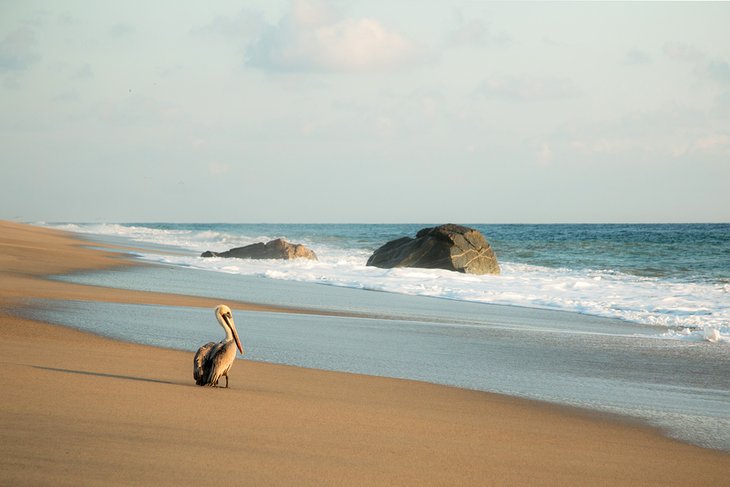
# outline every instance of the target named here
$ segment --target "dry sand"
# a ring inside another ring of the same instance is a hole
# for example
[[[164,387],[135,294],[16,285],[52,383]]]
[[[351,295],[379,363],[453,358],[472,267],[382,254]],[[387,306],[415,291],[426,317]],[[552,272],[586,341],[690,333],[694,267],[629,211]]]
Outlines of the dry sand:
[[[74,299],[210,307],[216,300],[84,286],[45,280],[45,275],[130,264],[117,253],[87,248],[86,243],[64,233],[0,221],[0,392],[0,485],[320,485],[729,485],[730,455],[681,443],[664,437],[655,430],[603,415],[491,394],[415,382],[241,361],[232,368],[230,389],[199,388],[192,382],[192,354],[118,342],[67,328],[15,318],[11,311],[30,304],[28,298]],[[244,303],[232,303],[234,309],[278,310]]]

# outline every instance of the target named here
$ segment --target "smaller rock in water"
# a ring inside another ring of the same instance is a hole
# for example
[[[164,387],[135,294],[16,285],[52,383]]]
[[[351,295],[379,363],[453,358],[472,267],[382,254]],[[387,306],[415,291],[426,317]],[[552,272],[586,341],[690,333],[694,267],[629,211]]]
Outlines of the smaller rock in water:
[[[318,260],[316,255],[312,250],[301,244],[293,244],[283,239],[277,239],[264,243],[257,243],[242,247],[234,248],[224,252],[217,252],[207,251],[201,254],[201,257],[217,257],[230,258],[253,259],[283,259],[288,260],[302,258],[313,260]]]

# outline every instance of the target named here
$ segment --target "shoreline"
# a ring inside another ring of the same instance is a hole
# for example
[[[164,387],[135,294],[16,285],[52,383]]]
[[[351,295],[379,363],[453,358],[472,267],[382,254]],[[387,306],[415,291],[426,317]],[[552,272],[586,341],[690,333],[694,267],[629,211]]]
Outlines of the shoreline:
[[[109,247],[110,251],[89,248],[89,243],[64,232],[0,221],[0,319],[3,325],[0,346],[6,370],[0,385],[7,396],[0,419],[0,480],[15,484],[52,484],[187,483],[214,479],[265,484],[431,484],[656,485],[711,484],[726,480],[730,472],[730,455],[666,438],[654,429],[604,414],[492,394],[425,383],[238,360],[233,368],[230,390],[194,387],[190,371],[191,353],[120,342],[68,328],[26,320],[7,314],[8,308],[26,305],[29,298],[73,299],[180,306],[213,307],[217,299],[92,287],[44,279],[48,275],[135,265]],[[293,309],[236,302],[235,308],[294,313]]]

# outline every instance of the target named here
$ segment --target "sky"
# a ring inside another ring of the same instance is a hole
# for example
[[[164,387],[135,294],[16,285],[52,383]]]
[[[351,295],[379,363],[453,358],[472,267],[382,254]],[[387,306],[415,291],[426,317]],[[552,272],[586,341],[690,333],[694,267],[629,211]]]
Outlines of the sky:
[[[508,2],[411,0],[335,1],[317,0],[161,1],[149,2],[0,0],[0,219],[36,222],[111,222],[446,223],[551,223],[730,222],[730,3]]]

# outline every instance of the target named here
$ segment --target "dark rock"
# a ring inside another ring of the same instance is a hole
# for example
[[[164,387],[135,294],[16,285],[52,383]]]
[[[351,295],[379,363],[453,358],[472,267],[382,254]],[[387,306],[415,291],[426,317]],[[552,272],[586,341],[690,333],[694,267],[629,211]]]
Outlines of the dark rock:
[[[312,250],[301,244],[293,244],[281,239],[277,239],[264,243],[257,243],[242,247],[234,248],[228,251],[218,253],[210,251],[203,252],[200,257],[212,257],[260,259],[289,259],[304,258],[313,260],[317,260],[316,254]]]
[[[416,234],[416,238],[404,237],[388,242],[376,250],[368,260],[367,265],[384,268],[403,267],[430,268],[437,268],[473,274],[499,274],[500,270],[496,257],[490,245],[479,231],[468,227],[451,224],[422,229]]]

